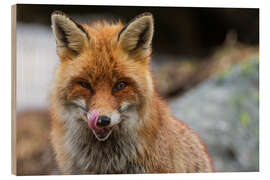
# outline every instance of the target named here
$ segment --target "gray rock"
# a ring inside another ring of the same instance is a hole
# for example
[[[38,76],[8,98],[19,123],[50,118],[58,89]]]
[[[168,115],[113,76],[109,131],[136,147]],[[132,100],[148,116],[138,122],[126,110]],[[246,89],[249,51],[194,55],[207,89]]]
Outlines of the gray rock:
[[[184,95],[169,102],[169,104],[175,117],[184,121],[194,130],[199,134],[206,145],[213,161],[216,172],[259,171],[259,60],[255,59],[244,64],[236,65],[229,71],[202,83]]]

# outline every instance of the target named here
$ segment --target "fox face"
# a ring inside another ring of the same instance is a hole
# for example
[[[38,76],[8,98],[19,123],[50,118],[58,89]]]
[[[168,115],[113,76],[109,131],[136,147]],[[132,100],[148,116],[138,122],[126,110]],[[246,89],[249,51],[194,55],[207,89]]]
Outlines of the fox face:
[[[53,87],[53,100],[61,111],[58,116],[67,124],[71,124],[74,121],[84,127],[88,127],[99,141],[106,141],[114,131],[119,131],[124,128],[127,131],[133,131],[140,128],[143,123],[139,116],[144,110],[145,105],[150,102],[154,91],[152,79],[149,67],[149,62],[151,54],[151,43],[153,35],[153,19],[152,15],[148,13],[140,15],[134,19],[125,26],[120,22],[116,24],[111,24],[104,22],[100,22],[90,25],[80,25],[63,13],[57,11],[52,14],[52,26],[57,45],[57,51],[60,61]]]

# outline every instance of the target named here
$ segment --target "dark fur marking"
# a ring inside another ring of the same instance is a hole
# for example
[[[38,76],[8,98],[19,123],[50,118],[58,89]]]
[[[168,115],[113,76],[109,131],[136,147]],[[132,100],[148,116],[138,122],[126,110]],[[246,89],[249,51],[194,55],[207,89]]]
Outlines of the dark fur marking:
[[[63,30],[61,26],[60,26],[56,23],[55,25],[58,31],[60,31],[61,36],[60,40],[61,38],[61,41],[63,41],[67,48],[69,44],[69,41],[68,41],[66,32]]]
[[[117,41],[119,41],[120,36],[123,31],[127,29],[126,28],[129,26],[127,25],[123,28],[122,29],[119,33],[118,36]]]
[[[134,51],[139,48],[144,44],[147,42],[147,37],[146,36],[150,29],[150,24],[147,24],[147,25],[144,30],[140,33],[138,40],[138,41],[135,48],[132,50]]]

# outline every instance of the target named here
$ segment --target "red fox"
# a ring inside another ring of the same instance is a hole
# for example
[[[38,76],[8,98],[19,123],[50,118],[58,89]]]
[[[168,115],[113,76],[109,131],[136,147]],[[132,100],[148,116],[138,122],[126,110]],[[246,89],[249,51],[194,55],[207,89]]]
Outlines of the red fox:
[[[61,174],[95,174],[136,173],[169,173],[192,172],[213,172],[213,165],[205,146],[197,134],[190,129],[181,121],[174,119],[170,114],[167,106],[159,96],[155,88],[149,63],[151,58],[151,45],[154,29],[153,17],[151,13],[145,13],[138,16],[124,26],[121,22],[113,23],[101,21],[90,24],[79,24],[60,11],[54,11],[51,16],[53,33],[55,37],[60,64],[56,72],[50,99],[50,109],[52,121],[51,139]]]

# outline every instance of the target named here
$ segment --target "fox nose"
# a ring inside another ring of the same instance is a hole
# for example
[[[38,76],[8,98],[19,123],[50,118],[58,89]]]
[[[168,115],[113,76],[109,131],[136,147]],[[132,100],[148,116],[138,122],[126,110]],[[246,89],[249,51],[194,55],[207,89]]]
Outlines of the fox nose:
[[[111,118],[107,116],[102,115],[101,117],[100,115],[97,121],[97,124],[95,124],[99,127],[104,127],[110,124],[111,120]]]

